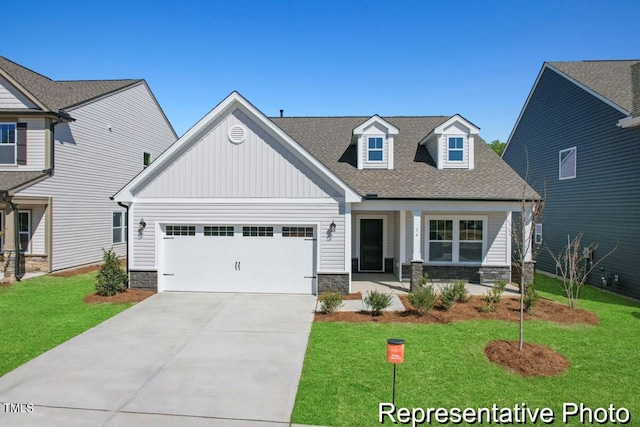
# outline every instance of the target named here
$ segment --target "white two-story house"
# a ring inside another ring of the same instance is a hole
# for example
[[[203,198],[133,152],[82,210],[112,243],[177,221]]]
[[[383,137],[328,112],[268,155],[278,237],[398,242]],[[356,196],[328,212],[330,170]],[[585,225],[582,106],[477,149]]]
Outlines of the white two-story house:
[[[4,278],[8,280],[19,279],[28,271],[49,272],[97,262],[102,259],[104,249],[113,248],[121,257],[126,255],[127,217],[125,208],[111,203],[109,197],[148,165],[178,138],[145,81],[139,79],[117,80],[58,81],[50,79],[0,56],[0,231],[0,251]]]

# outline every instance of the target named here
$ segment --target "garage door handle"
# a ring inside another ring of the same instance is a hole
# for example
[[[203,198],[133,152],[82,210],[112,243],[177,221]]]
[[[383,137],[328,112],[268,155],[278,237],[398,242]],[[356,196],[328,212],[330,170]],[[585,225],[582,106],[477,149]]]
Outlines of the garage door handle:
[[[304,276],[304,278],[314,278],[314,279],[318,277],[316,276]]]
[[[235,270],[238,271],[240,270],[240,262],[236,262],[235,265]]]
[[[174,276],[174,274],[164,273],[163,276]]]
[[[318,239],[312,238],[306,238],[303,240],[310,241],[315,241]]]

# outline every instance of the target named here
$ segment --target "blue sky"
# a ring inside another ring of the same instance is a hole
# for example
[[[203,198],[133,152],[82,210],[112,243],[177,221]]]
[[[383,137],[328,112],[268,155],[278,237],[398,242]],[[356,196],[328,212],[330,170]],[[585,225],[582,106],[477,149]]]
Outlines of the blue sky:
[[[274,117],[282,107],[286,116],[389,115],[448,115],[459,113],[480,127],[483,139],[506,141],[543,62],[594,59],[640,59],[640,0],[573,1],[347,1],[160,1],[71,1],[55,3],[35,0],[3,4],[2,45],[0,54],[55,80],[145,78],[175,129],[180,136],[232,91],[236,89],[265,114]]]

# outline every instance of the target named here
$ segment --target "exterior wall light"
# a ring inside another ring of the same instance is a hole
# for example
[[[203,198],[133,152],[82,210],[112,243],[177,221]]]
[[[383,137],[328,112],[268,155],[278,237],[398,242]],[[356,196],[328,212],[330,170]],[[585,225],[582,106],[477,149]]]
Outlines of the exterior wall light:
[[[337,227],[334,221],[332,219],[332,223],[330,225],[330,232],[332,233],[336,231],[336,227]]]
[[[144,218],[141,218],[138,229],[140,232],[146,228],[146,221],[145,223]]]

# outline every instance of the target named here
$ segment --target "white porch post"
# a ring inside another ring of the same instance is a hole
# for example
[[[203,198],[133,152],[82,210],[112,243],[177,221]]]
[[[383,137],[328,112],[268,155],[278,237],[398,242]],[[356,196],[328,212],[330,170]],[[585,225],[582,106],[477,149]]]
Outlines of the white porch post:
[[[398,260],[399,264],[397,274],[398,272],[398,278],[401,282],[402,278],[402,267],[406,260],[406,210],[400,210],[399,213],[399,258]]]
[[[422,261],[421,248],[420,249],[421,233],[421,211],[417,211],[413,211],[413,248],[412,261],[418,261],[418,260]]]
[[[522,242],[526,247],[524,248],[525,250],[524,258],[525,262],[532,262],[532,251],[533,239],[529,237],[532,235],[530,234],[532,225],[532,210],[529,206],[525,211],[525,220],[524,222],[525,226],[523,232],[523,236]]]
[[[349,293],[351,293],[352,281],[351,259],[352,233],[351,210],[351,203],[345,203],[344,222],[345,220],[344,228],[345,236],[344,240],[345,244],[344,251],[344,255],[345,271],[348,272],[349,289]]]

